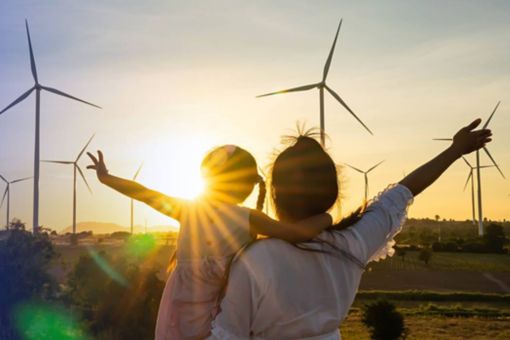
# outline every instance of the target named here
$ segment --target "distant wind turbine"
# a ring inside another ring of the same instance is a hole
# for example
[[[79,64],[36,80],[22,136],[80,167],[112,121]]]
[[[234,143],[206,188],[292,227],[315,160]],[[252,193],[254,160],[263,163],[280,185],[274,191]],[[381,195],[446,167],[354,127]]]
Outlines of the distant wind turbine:
[[[482,201],[481,184],[480,163],[480,153],[478,149],[476,152],[476,162],[477,184],[478,211],[478,216],[479,236],[483,236],[484,234],[483,218]],[[493,164],[499,172],[504,179],[506,178],[498,165],[492,156],[487,147],[483,147],[484,152],[485,152]],[[486,129],[494,115],[500,104],[499,100],[485,124],[483,125],[482,129]],[[437,138],[433,140],[446,141],[452,141],[452,138]]]
[[[77,101],[99,108],[99,106],[70,95],[57,89],[45,86],[39,83],[30,34],[27,20],[25,20],[27,37],[29,47],[31,70],[34,81],[34,86],[33,86],[1,111],[0,114],[1,114],[24,100],[34,91],[36,92],[35,113],[35,141],[34,164],[34,173],[33,216],[33,231],[36,232],[39,225],[39,184],[40,150],[40,94],[42,90]]]
[[[368,174],[382,163],[385,161],[383,160],[365,171],[359,169],[353,166],[346,163],[344,163],[345,165],[358,172],[363,174],[364,176],[365,187],[364,194],[364,202],[367,202],[368,196],[368,187],[369,189],[368,180]]]
[[[365,125],[337,93],[326,84],[326,81],[329,70],[334,52],[338,36],[342,23],[342,19],[341,19],[338,26],[335,37],[323,70],[322,80],[319,82],[279,91],[258,95],[257,98],[278,94],[293,92],[307,91],[315,88],[319,89],[320,109],[320,133],[322,146],[325,146],[325,128],[324,105],[324,88],[359,122],[369,133],[373,135],[372,131]]]
[[[472,216],[472,220],[474,225],[476,225],[475,210],[475,200],[474,181],[474,177],[473,173],[478,168],[475,166],[473,167],[464,156],[462,158],[466,164],[470,169],[467,179],[464,186],[464,191],[469,183],[470,181],[471,185],[471,196]],[[484,168],[495,167],[492,165],[490,166],[482,166],[479,168]]]
[[[14,180],[12,181],[8,181],[4,176],[0,175],[0,179],[6,183],[6,188],[3,195],[2,200],[0,204],[0,208],[2,207],[5,200],[7,197],[6,216],[6,227],[9,227],[10,217],[10,185],[20,182],[25,181],[32,178],[33,177],[28,177]]]
[[[90,193],[93,193],[81,169],[78,164],[79,160],[94,137],[93,134],[86,144],[79,153],[74,161],[68,161],[48,160],[44,160],[41,162],[69,165],[73,165],[73,217],[72,232],[74,236],[76,233],[76,214],[77,192],[76,184],[77,180],[77,172],[78,172],[88,189]]]
[[[132,199],[130,199],[130,230],[131,234],[133,234],[134,224],[134,200]],[[135,181],[139,174],[143,166],[143,163],[141,163],[139,167],[133,177],[133,181]]]

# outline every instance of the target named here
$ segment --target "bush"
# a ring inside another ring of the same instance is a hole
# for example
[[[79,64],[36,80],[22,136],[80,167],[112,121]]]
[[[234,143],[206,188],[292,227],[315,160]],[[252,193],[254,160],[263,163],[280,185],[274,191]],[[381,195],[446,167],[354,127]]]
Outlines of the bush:
[[[148,240],[133,235],[124,246],[124,251],[116,258],[104,252],[98,252],[91,248],[87,254],[80,257],[69,277],[67,296],[68,301],[81,315],[86,326],[96,339],[153,339],[157,314],[160,300],[164,286],[164,282],[158,279],[156,265],[152,261],[156,245]]]
[[[50,300],[54,298],[57,291],[57,286],[46,270],[50,262],[56,255],[47,234],[33,234],[24,230],[24,224],[18,221],[11,223],[8,231],[0,231],[0,339],[17,339],[16,331],[13,327],[17,323],[13,318],[14,310],[22,303],[32,300]]]
[[[502,226],[494,223],[490,223],[486,228],[485,233],[483,237],[485,247],[488,252],[497,253],[504,253],[504,247],[506,240],[505,234]]]
[[[421,249],[419,255],[419,260],[422,261],[428,266],[430,260],[432,256],[432,251],[430,248],[426,247],[426,248]]]
[[[363,312],[362,321],[369,330],[372,339],[377,340],[388,340],[405,339],[407,336],[407,331],[402,314],[397,311],[395,305],[388,301],[384,300],[378,300],[378,301],[364,305]]]

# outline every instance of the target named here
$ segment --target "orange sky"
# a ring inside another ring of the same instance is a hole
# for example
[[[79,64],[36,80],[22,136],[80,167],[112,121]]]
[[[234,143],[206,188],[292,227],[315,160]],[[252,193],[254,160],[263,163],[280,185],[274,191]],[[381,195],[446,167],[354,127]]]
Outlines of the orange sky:
[[[449,137],[462,125],[477,117],[487,118],[498,99],[503,102],[491,125],[495,136],[491,151],[503,170],[510,177],[510,59],[510,5],[502,0],[488,3],[391,1],[344,4],[328,0],[317,5],[304,1],[245,3],[222,1],[196,4],[159,0],[150,6],[137,0],[107,5],[99,1],[38,3],[10,1],[0,3],[0,36],[0,79],[0,106],[5,106],[32,85],[23,19],[29,18],[40,80],[105,107],[100,111],[53,96],[42,95],[41,158],[72,160],[92,133],[97,133],[90,150],[103,149],[112,173],[130,178],[142,160],[145,164],[139,181],[171,195],[189,195],[197,190],[200,158],[211,147],[226,143],[237,144],[253,152],[262,165],[268,164],[281,135],[288,133],[299,119],[311,127],[318,125],[318,95],[316,91],[255,99],[257,94],[318,81],[340,17],[345,18],[327,83],[337,91],[376,135],[370,136],[336,101],[326,98],[326,129],[330,137],[328,145],[335,160],[366,169],[381,160],[386,161],[370,175],[370,191],[375,194],[436,154],[446,145],[432,141],[433,137]],[[10,179],[32,175],[34,110],[33,98],[0,116],[0,172]],[[462,190],[469,169],[459,161],[432,187],[417,198],[409,214],[414,217],[470,218],[470,193]],[[58,229],[71,225],[72,168],[45,164],[41,165],[41,224]],[[129,224],[129,200],[100,185],[90,171],[86,174],[95,194],[91,196],[80,182],[78,188],[78,221],[104,221]],[[494,219],[510,218],[510,184],[493,169],[485,170],[482,179],[485,216]],[[32,183],[28,182],[12,187],[11,215],[31,222]],[[363,192],[362,176],[347,169],[343,173],[346,212],[360,203]],[[135,223],[155,225],[172,223],[166,218],[138,204]],[[0,211],[0,221],[4,222],[5,206]]]

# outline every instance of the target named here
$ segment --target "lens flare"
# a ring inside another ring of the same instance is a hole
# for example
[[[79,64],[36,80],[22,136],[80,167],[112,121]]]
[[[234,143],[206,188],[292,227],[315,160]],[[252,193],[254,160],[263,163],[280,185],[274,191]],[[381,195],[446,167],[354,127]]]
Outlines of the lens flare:
[[[87,247],[88,252],[91,257],[96,263],[102,271],[108,275],[111,279],[123,286],[128,286],[128,282],[126,278],[116,271],[98,252],[98,251],[91,247]]]
[[[30,302],[17,306],[14,311],[14,318],[17,329],[23,340],[39,340],[44,339],[65,340],[70,339],[75,340],[90,339],[81,328],[70,312],[60,307],[39,303]]]
[[[156,240],[154,236],[150,234],[142,234],[140,235],[134,235],[129,238],[126,246],[126,250],[128,254],[134,256],[138,258],[143,258],[147,257],[150,253],[156,249]]]

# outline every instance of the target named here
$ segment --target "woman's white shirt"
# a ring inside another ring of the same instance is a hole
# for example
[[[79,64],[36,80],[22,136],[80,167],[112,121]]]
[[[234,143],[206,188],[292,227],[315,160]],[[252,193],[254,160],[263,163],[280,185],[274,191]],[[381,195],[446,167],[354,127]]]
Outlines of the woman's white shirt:
[[[327,340],[340,338],[338,327],[347,314],[356,294],[363,271],[363,264],[393,255],[393,237],[401,228],[405,220],[408,205],[412,202],[413,195],[405,186],[396,185],[389,188],[376,197],[369,205],[361,220],[349,228],[339,231],[321,233],[317,239],[327,242],[310,243],[307,247],[328,252],[315,252],[302,250],[286,242],[276,239],[261,240],[247,249],[232,266],[230,277],[225,296],[221,304],[221,311],[214,323],[210,339],[316,339]]]

